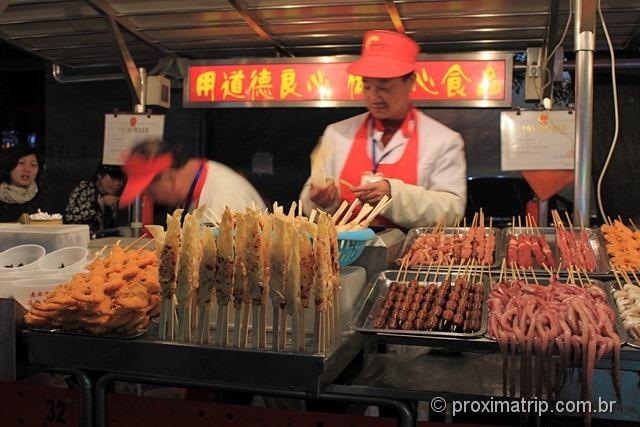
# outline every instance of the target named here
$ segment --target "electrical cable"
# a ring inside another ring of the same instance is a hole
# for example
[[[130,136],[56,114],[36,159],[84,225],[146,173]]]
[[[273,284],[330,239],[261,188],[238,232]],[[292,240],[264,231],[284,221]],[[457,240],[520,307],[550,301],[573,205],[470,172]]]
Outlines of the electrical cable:
[[[615,69],[615,54],[609,33],[602,13],[600,0],[597,1],[597,9],[610,53],[611,59],[612,88],[614,108],[614,133],[610,149],[597,183],[597,199],[599,210],[603,220],[606,222],[607,218],[603,207],[601,195],[601,189],[603,180],[608,168],[617,144],[619,131],[619,115],[617,91],[617,85]]]
[[[564,30],[562,36],[549,55],[546,56],[542,64],[542,69],[546,76],[547,72],[549,75],[549,79],[542,88],[542,95],[538,93],[541,103],[542,101],[542,97],[546,88],[553,82],[553,77],[547,67],[548,62],[553,56],[558,49],[563,43],[565,39],[569,29],[572,18],[573,13],[572,6],[572,0],[569,0],[568,11],[568,15]]]

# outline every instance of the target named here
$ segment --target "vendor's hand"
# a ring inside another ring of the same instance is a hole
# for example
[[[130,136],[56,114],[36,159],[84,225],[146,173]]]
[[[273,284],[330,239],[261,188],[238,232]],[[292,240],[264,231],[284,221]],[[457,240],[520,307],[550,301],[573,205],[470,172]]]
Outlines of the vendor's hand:
[[[369,203],[370,205],[374,205],[378,203],[385,195],[391,197],[391,192],[390,185],[388,181],[383,179],[379,181],[371,183],[364,184],[353,188],[353,192],[360,201],[364,203]]]
[[[326,209],[334,205],[337,201],[339,196],[337,188],[335,184],[331,179],[325,187],[318,187],[311,184],[309,194],[310,200],[321,208]]]
[[[98,203],[103,207],[107,206],[112,207],[116,207],[118,203],[119,199],[119,197],[118,196],[110,195],[106,195],[98,198]]]

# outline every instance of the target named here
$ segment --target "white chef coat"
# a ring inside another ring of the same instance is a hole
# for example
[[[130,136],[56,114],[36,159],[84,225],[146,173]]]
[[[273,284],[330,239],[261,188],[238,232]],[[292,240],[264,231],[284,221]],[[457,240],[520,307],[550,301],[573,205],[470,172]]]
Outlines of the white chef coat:
[[[390,183],[392,201],[382,214],[397,225],[408,228],[432,225],[445,218],[450,225],[458,218],[463,216],[466,202],[466,163],[464,151],[464,142],[461,135],[417,110],[418,139],[418,185],[410,185],[392,177],[385,177]],[[326,128],[322,138],[323,150],[327,155],[324,161],[326,176],[339,178],[348,157],[357,132],[369,113],[365,113],[330,125]],[[402,130],[397,130],[385,148],[381,143],[382,131],[374,130],[373,136],[377,142],[375,158],[380,159],[385,153],[390,152],[380,164],[394,163],[402,157],[409,138],[405,137]],[[300,194],[306,214],[317,207],[309,198],[309,179]],[[335,205],[326,210],[333,213],[342,201],[338,201]],[[371,159],[371,143],[368,142],[366,155]]]
[[[207,175],[198,202],[198,207],[203,206],[207,206],[220,218],[227,205],[233,211],[243,211],[247,207],[253,207],[254,202],[257,208],[263,211],[266,207],[262,199],[254,187],[242,176],[225,165],[214,161],[207,161]]]

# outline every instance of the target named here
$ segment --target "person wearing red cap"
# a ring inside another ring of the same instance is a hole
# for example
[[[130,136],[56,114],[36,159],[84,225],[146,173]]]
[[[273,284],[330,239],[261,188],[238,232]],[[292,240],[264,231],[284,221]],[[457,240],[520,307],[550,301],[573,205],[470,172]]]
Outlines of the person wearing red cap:
[[[466,199],[466,163],[462,136],[414,108],[409,98],[415,82],[415,70],[419,47],[411,38],[395,32],[374,30],[365,34],[360,58],[348,66],[348,73],[363,77],[365,102],[368,112],[328,126],[323,134],[321,145],[326,176],[333,177],[325,186],[313,184],[308,180],[300,195],[306,212],[316,207],[333,213],[343,201],[351,202],[357,197],[362,203],[376,204],[384,195],[392,197],[392,203],[381,213],[383,225],[407,228],[432,225],[445,218],[450,224],[464,214]]]
[[[123,168],[128,179],[119,201],[119,205],[122,209],[132,203],[137,196],[144,192],[150,196],[155,203],[167,207],[182,207],[188,211],[203,206],[209,207],[213,217],[220,218],[225,208],[237,211],[254,206],[260,209],[265,209],[264,202],[253,186],[243,177],[228,167],[218,162],[197,158],[190,158],[183,153],[180,147],[172,145],[165,141],[150,140],[137,145],[130,151]]]

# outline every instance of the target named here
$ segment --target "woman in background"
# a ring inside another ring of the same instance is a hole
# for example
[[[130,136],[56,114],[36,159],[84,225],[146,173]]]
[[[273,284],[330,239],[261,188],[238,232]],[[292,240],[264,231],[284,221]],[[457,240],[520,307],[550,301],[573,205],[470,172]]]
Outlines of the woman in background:
[[[37,183],[40,164],[36,149],[27,144],[19,144],[0,152],[0,222],[17,222],[23,213],[32,214],[39,209],[46,210],[44,206],[44,196],[42,190]]]
[[[64,217],[65,223],[88,224],[92,233],[115,227],[117,222],[119,195],[123,186],[123,172],[118,166],[100,165],[94,180],[83,181],[73,190],[69,198]]]

